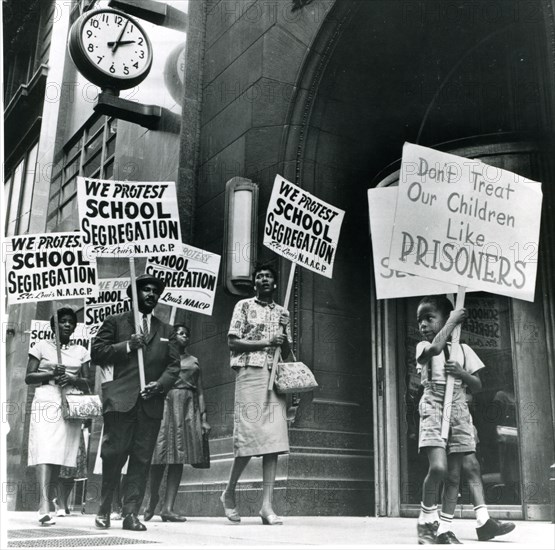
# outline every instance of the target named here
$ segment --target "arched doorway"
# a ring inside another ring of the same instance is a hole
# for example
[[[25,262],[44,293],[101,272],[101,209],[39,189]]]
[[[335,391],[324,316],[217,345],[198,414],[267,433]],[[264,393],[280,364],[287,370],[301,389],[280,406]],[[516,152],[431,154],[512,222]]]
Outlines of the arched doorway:
[[[548,30],[541,0],[525,6],[516,0],[478,3],[471,0],[395,2],[384,0],[363,1],[351,0],[336,4],[325,22],[300,79],[298,93],[284,150],[296,155],[295,172],[298,185],[347,211],[339,245],[332,281],[304,273],[297,291],[300,334],[316,333],[320,327],[332,324],[335,336],[333,354],[316,337],[303,339],[303,356],[313,363],[319,379],[324,379],[323,398],[355,411],[341,428],[372,438],[372,451],[364,467],[370,467],[375,489],[375,512],[379,515],[413,514],[412,503],[403,501],[403,484],[414,482],[403,474],[402,442],[398,439],[402,421],[392,404],[400,404],[397,345],[402,347],[404,317],[398,313],[401,305],[377,302],[373,295],[371,248],[365,191],[392,172],[387,167],[399,158],[405,140],[431,146],[446,142],[467,140],[467,144],[479,148],[481,144],[504,140],[506,134],[537,144],[531,176],[545,179],[549,169],[541,154],[550,133],[550,83],[546,80]],[[543,491],[528,503],[521,493],[518,502],[501,504],[517,517],[542,517],[550,497]],[[526,312],[539,323],[544,318],[545,298],[540,292],[532,310]],[[543,391],[543,409],[551,420],[553,395]],[[510,354],[531,352],[520,349],[513,337]],[[553,377],[552,362],[542,376]],[[520,460],[520,474],[530,467]],[[363,474],[352,476],[362,482]],[[367,414],[370,400],[373,414]],[[544,323],[539,332],[545,335]]]

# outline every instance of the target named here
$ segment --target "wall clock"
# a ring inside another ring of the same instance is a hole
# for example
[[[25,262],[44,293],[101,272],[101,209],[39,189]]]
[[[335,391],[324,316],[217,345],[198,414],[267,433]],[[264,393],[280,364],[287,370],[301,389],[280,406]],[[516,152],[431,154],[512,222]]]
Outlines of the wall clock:
[[[100,9],[87,12],[80,16],[71,27],[69,38],[69,53],[79,71],[91,82],[103,88],[118,90],[132,88],[146,78],[152,66],[152,46],[147,34],[136,20],[125,13],[111,9]]]

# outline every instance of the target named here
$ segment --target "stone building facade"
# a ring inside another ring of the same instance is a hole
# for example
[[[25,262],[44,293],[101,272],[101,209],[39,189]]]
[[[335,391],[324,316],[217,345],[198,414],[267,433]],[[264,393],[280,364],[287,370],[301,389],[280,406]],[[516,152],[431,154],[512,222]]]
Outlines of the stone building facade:
[[[552,0],[453,1],[327,0],[294,3],[287,0],[192,0],[189,2],[184,97],[175,109],[168,89],[160,82],[158,100],[182,117],[179,132],[169,126],[150,131],[126,121],[95,121],[92,101],[63,98],[53,106],[48,100],[48,79],[85,84],[63,52],[70,16],[49,18],[56,27],[42,91],[42,113],[31,114],[30,105],[21,103],[28,129],[38,127],[39,158],[51,158],[52,170],[35,178],[35,189],[45,200],[33,199],[30,232],[76,229],[76,210],[59,198],[66,180],[57,181],[57,172],[90,124],[104,124],[106,136],[115,131],[112,178],[145,181],[176,179],[184,240],[200,248],[222,254],[225,223],[225,185],[232,177],[245,177],[259,184],[259,244],[265,212],[276,173],[346,211],[332,280],[298,269],[290,306],[296,354],[315,371],[320,390],[303,398],[290,432],[291,454],[279,459],[275,508],[285,515],[413,515],[417,509],[423,464],[414,449],[415,387],[410,356],[414,346],[414,300],[377,301],[375,297],[366,190],[375,185],[394,185],[403,143],[409,141],[482,160],[543,182],[544,206],[535,303],[528,303],[480,293],[467,301],[478,322],[486,310],[496,318],[497,340],[476,349],[490,367],[487,390],[475,398],[477,425],[483,438],[482,466],[490,507],[497,516],[532,519],[547,518],[550,501],[547,481],[553,457],[554,393],[553,212],[553,119],[555,55],[555,25]],[[226,480],[232,458],[234,372],[230,369],[226,333],[236,297],[224,291],[223,272],[212,317],[186,315],[192,327],[192,353],[201,359],[212,433],[210,470],[185,472],[176,505],[187,515],[220,515],[218,496]],[[47,314],[47,305],[8,310],[16,331],[7,340],[10,397],[21,404],[28,399],[23,380],[25,322]],[[498,393],[508,386],[515,397],[517,436],[503,441],[489,413]],[[9,474],[12,480],[25,480],[25,414],[10,417]],[[254,460],[241,483],[240,511],[246,515],[258,511],[261,480]],[[10,101],[6,101],[7,160],[14,158],[25,133],[18,125]],[[289,265],[258,244],[257,257],[274,262],[280,272],[279,298],[283,299]],[[101,262],[102,276],[125,276],[126,263]],[[518,475],[505,472],[500,456],[507,452],[515,457]],[[160,48],[168,56],[181,43],[178,35]],[[88,505],[93,511],[95,478],[90,476]],[[468,338],[480,336],[477,328],[468,330]],[[466,499],[463,513],[472,514]],[[80,2],[81,10],[95,3]],[[179,10],[181,2],[167,2]]]

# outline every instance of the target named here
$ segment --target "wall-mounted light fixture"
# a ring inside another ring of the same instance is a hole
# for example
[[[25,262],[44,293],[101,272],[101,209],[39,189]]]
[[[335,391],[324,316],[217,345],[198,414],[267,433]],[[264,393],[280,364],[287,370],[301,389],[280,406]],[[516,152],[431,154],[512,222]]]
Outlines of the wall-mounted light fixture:
[[[232,294],[239,295],[248,295],[252,290],[251,272],[256,262],[257,248],[258,198],[258,185],[247,178],[235,177],[226,183],[225,198],[224,243],[223,266],[226,290]]]

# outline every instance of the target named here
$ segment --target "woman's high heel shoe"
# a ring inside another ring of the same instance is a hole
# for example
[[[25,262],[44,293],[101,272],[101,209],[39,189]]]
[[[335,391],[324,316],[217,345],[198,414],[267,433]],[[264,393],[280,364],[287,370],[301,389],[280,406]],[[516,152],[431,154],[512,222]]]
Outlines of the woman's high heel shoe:
[[[268,516],[264,516],[262,513],[258,513],[261,518],[263,524],[266,525],[280,525],[284,524],[282,518],[275,514],[269,514]]]
[[[234,523],[238,523],[241,522],[241,518],[237,511],[235,507],[231,508],[226,507],[225,500],[225,496],[226,492],[225,489],[220,498],[222,504],[224,509],[224,513],[228,520]]]
[[[170,522],[186,522],[187,520],[188,519],[184,516],[170,512],[172,513],[162,514],[161,512],[160,516],[163,522],[169,521]]]

